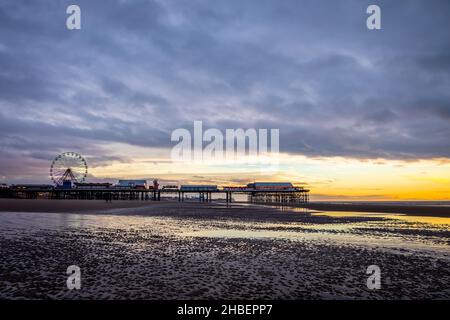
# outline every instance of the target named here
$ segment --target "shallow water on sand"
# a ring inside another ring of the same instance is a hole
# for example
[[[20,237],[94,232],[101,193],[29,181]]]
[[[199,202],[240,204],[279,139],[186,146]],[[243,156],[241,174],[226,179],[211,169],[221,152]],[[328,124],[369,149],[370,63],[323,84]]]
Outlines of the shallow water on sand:
[[[390,219],[401,220],[413,223],[423,223],[437,225],[445,225],[450,226],[450,217],[435,217],[423,215],[424,216],[416,215],[410,215],[398,213],[397,214],[389,213],[360,212],[332,211],[318,212],[320,211],[311,211],[307,209],[303,208],[289,208],[286,207],[278,209],[282,211],[286,210],[294,212],[304,213],[308,213],[308,212],[312,215],[322,215],[332,217],[378,217],[386,219]]]
[[[298,213],[302,215],[302,221],[274,222],[273,219],[266,222],[229,219],[210,220],[205,218],[195,219],[164,216],[125,215],[117,214],[78,214],[0,212],[0,232],[5,236],[19,236],[25,233],[40,230],[62,230],[66,229],[91,230],[107,228],[127,231],[148,232],[159,234],[163,236],[173,236],[185,238],[220,238],[229,239],[234,238],[266,240],[313,241],[317,243],[332,243],[343,246],[348,245],[355,245],[405,253],[413,253],[437,256],[450,259],[450,218],[444,218],[413,216],[398,214],[346,212],[320,212],[300,210],[291,207],[292,214]],[[329,217],[334,219],[329,221],[325,220],[315,223],[307,219],[313,217]],[[286,208],[281,211],[286,212]]]
[[[375,213],[365,212],[356,212],[334,211],[328,211],[326,212],[322,212],[312,213],[315,215],[324,215],[332,217],[379,217],[389,219],[401,220],[413,223],[422,223],[436,225],[445,225],[450,226],[450,218],[444,217],[420,216],[415,216],[417,215],[412,216],[404,214]]]

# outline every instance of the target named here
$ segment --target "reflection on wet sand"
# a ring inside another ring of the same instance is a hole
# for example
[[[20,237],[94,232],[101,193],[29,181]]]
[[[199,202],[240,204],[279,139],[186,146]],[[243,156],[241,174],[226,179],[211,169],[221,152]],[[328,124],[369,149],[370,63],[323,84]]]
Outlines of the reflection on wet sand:
[[[450,233],[448,219],[390,214],[342,212],[322,212],[261,206],[232,206],[188,204],[181,207],[168,204],[135,208],[121,208],[102,212],[77,214],[0,212],[0,274],[7,275],[0,280],[0,298],[72,298],[195,299],[223,298],[228,299],[278,299],[319,298],[326,299],[359,298],[450,298]],[[84,288],[78,292],[64,290],[65,268],[74,263],[84,270]],[[382,291],[367,290],[365,269],[371,264],[379,265],[385,277]]]
[[[420,216],[412,216],[404,214],[395,214],[379,213],[357,212],[352,212],[336,211],[332,212],[328,211],[329,212],[313,212],[310,214],[317,215],[324,215],[334,217],[381,217],[387,219],[394,219],[401,220],[413,223],[420,223],[438,225],[450,225],[450,218],[444,217]]]

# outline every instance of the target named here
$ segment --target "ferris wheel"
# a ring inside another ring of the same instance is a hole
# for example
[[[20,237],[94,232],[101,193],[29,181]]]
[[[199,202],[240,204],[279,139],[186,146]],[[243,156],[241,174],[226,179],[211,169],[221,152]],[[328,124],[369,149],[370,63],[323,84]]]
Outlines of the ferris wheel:
[[[53,161],[50,168],[50,175],[51,179],[55,184],[59,186],[63,185],[64,181],[70,181],[73,183],[77,182],[79,183],[84,181],[87,176],[88,169],[87,164],[85,160],[80,154],[73,152],[66,152],[57,156]]]

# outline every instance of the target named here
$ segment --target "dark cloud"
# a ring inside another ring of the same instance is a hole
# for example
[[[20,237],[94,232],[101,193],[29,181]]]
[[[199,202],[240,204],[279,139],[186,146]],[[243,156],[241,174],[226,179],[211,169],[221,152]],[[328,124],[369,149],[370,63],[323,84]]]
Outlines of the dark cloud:
[[[192,128],[192,120],[203,120],[205,126],[225,128],[280,128],[281,151],[312,156],[340,156],[362,158],[414,159],[450,156],[450,55],[450,5],[447,0],[425,1],[377,1],[382,9],[382,31],[370,31],[365,27],[366,9],[371,2],[355,0],[337,1],[288,0],[228,1],[97,1],[77,0],[82,10],[82,31],[68,31],[65,27],[66,7],[74,1],[45,1],[8,0],[0,2],[0,150],[9,156],[2,159],[1,172],[16,172],[15,166],[26,156],[40,163],[61,150],[89,151],[98,165],[117,160],[102,154],[98,146],[115,142],[147,147],[170,148],[170,132],[179,127]]]

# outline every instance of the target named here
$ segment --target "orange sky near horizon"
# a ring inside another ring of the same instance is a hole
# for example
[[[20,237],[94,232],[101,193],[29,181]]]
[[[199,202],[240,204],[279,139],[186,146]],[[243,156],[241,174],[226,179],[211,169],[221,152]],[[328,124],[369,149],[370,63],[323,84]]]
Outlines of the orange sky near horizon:
[[[280,154],[278,170],[267,170],[257,164],[249,164],[245,162],[234,162],[230,163],[218,161],[200,162],[195,163],[173,162],[167,155],[167,150],[161,150],[127,146],[127,154],[133,155],[128,161],[118,162],[113,161],[105,165],[99,166],[90,166],[91,179],[112,180],[120,178],[142,178],[149,179],[156,178],[160,180],[161,184],[170,183],[208,183],[220,185],[242,185],[254,181],[287,181],[305,186],[311,190],[311,200],[383,200],[387,201],[408,200],[450,200],[450,159],[434,159],[409,161],[401,160],[375,159],[353,159],[337,157],[315,158],[296,155]],[[109,152],[113,154],[118,151],[123,154],[125,145],[111,145]],[[147,157],[150,153],[154,157]]]

